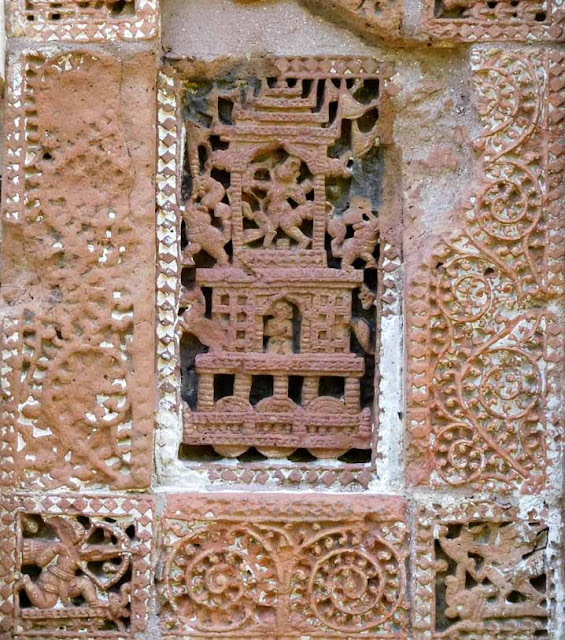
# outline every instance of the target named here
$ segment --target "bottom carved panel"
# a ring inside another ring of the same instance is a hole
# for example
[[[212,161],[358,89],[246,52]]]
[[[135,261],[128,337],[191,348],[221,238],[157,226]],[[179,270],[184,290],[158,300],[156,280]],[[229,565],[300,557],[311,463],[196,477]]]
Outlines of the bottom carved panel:
[[[531,509],[525,517],[515,507],[503,507],[493,503],[472,503],[465,505],[421,509],[417,521],[416,552],[414,570],[413,602],[415,635],[416,640],[446,639],[453,640],[534,640],[538,638],[553,638],[549,630],[549,606],[551,583],[547,558],[549,528],[542,515]]]
[[[408,606],[406,599],[406,562],[408,539],[404,500],[395,498],[343,496],[338,498],[294,496],[252,497],[236,494],[215,498],[186,494],[169,497],[163,526],[161,591],[164,605],[161,615],[164,637],[172,640],[207,637],[236,639],[338,638],[365,637],[403,640],[407,638]]]
[[[111,638],[115,640],[135,637],[146,626],[147,606],[152,585],[151,554],[153,535],[153,503],[151,499],[122,495],[110,497],[91,497],[72,495],[54,495],[46,497],[19,496],[2,499],[0,522],[0,610],[3,614],[0,624],[0,638],[44,638],[54,640],[81,638]]]

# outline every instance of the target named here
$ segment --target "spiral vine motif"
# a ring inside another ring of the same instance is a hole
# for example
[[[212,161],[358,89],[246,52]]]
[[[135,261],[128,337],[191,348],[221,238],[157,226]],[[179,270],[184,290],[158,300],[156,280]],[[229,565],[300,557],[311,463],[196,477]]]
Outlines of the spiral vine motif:
[[[445,481],[454,486],[471,482],[479,478],[485,467],[485,458],[481,447],[474,431],[469,425],[462,423],[454,423],[445,427],[437,434],[434,445],[434,451],[436,462],[436,468],[439,474]]]
[[[489,280],[484,274],[486,270],[490,268],[490,264],[483,260],[478,260],[470,256],[459,257],[444,265],[443,276],[438,280],[437,289],[437,297],[444,312],[452,321],[461,322],[470,322],[479,319],[489,308],[492,298],[492,289]]]
[[[404,568],[394,549],[382,539],[375,537],[363,542],[354,531],[334,531],[325,534],[306,548],[305,556],[315,558],[310,567],[295,571],[291,597],[298,608],[308,607],[316,620],[327,628],[342,632],[357,632],[374,628],[393,616],[402,598],[404,589]]]
[[[478,222],[482,230],[490,236],[498,240],[507,241],[517,241],[525,237],[534,230],[539,221],[542,211],[542,195],[539,183],[531,171],[512,163],[507,162],[499,164],[490,171],[492,180],[485,188],[477,199],[476,212]]]
[[[191,627],[206,632],[234,631],[259,622],[276,604],[277,581],[275,567],[268,550],[256,534],[242,527],[219,527],[184,537],[176,546],[167,565],[167,593],[169,601],[181,619]]]
[[[541,375],[537,363],[522,351],[515,348],[506,347],[485,351],[471,361],[465,371],[464,397],[468,408],[477,409],[478,404],[491,416],[508,420],[523,417],[532,409],[540,397],[541,389]]]

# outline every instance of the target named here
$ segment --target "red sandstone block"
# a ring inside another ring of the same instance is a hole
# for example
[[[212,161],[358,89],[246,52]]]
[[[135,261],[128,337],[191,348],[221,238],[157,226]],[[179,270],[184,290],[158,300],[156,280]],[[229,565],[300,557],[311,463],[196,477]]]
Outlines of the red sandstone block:
[[[54,52],[18,53],[10,58],[6,105],[5,180],[14,188],[3,193],[3,294],[7,309],[4,326],[3,351],[8,357],[2,370],[4,427],[1,438],[6,459],[2,483],[23,489],[65,487],[75,490],[84,485],[130,489],[148,486],[151,477],[153,409],[153,307],[154,239],[153,140],[156,60],[151,53],[139,53],[122,60],[94,49],[58,53]]]

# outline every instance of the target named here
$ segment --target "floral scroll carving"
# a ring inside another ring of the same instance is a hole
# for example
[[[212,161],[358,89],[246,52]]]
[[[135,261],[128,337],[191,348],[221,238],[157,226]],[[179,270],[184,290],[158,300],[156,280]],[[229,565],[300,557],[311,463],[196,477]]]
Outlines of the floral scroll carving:
[[[465,231],[445,239],[436,250],[431,266],[415,277],[409,306],[411,326],[411,384],[412,480],[417,483],[431,483],[456,487],[468,485],[508,489],[519,486],[525,493],[545,485],[551,423],[546,423],[546,399],[555,389],[553,364],[563,355],[558,335],[558,319],[549,308],[548,301],[556,299],[562,288],[562,275],[556,266],[562,253],[557,244],[560,223],[553,205],[557,165],[543,153],[547,143],[553,151],[560,149],[549,132],[560,116],[553,110],[552,87],[556,84],[547,84],[547,74],[553,75],[554,60],[542,51],[523,53],[490,50],[473,52],[472,60],[476,86],[478,108],[485,132],[476,144],[483,161],[483,181],[465,214]]]
[[[373,517],[369,520],[362,518],[359,500],[348,498],[346,521],[340,522],[340,509],[325,498],[315,503],[307,499],[295,504],[256,498],[252,501],[237,494],[234,500],[213,499],[215,518],[202,520],[210,503],[194,497],[184,496],[170,499],[166,517],[165,548],[169,548],[162,577],[164,604],[163,627],[172,634],[189,633],[194,637],[216,636],[234,638],[238,634],[264,635],[330,634],[334,637],[344,637],[369,631],[378,633],[380,638],[406,637],[405,567],[407,528],[403,520],[402,502],[393,499],[375,500]]]
[[[22,92],[12,84],[8,115],[17,126],[10,137],[5,200],[5,295],[12,308],[4,323],[3,416],[6,461],[4,483],[12,486],[46,488],[80,485],[130,487],[147,483],[149,469],[142,463],[151,459],[150,444],[142,434],[149,424],[136,431],[140,439],[133,444],[132,373],[135,308],[125,276],[129,257],[142,248],[130,216],[130,196],[135,184],[134,166],[120,117],[120,63],[108,57],[75,51],[49,60],[39,55],[22,58],[26,77]],[[97,99],[103,85],[113,91],[104,103]],[[79,88],[68,92],[68,82]],[[74,109],[80,117],[69,118]],[[61,109],[51,109],[55,101]]]

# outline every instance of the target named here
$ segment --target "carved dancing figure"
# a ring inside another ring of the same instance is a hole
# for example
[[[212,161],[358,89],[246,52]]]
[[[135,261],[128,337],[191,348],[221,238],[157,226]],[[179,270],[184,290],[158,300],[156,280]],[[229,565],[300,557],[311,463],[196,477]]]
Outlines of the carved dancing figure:
[[[119,549],[112,545],[92,544],[82,548],[87,532],[79,522],[59,516],[52,516],[43,520],[56,531],[58,540],[41,540],[30,538],[23,538],[23,565],[35,564],[42,570],[36,581],[32,581],[31,576],[25,573],[15,587],[24,591],[33,606],[43,609],[53,609],[60,599],[63,604],[71,604],[71,599],[82,596],[89,605],[116,606],[115,599],[108,603],[98,597],[96,586],[93,580],[85,574],[77,575],[78,571],[82,569],[86,562],[110,560],[119,556]],[[36,534],[40,527],[34,519],[23,517],[24,532]],[[119,603],[118,608],[123,608],[123,603]]]
[[[203,250],[216,260],[217,265],[224,266],[229,264],[229,257],[224,248],[231,238],[231,207],[222,201],[226,193],[225,189],[222,184],[213,178],[209,176],[201,179],[195,195],[199,202],[191,203],[182,213],[186,226],[186,237],[189,245],[183,250],[183,263],[190,266],[194,265],[194,256]],[[212,224],[213,217],[222,221],[222,230]]]
[[[265,205],[268,216],[275,221],[275,228],[280,228],[291,238],[297,242],[300,249],[307,249],[312,240],[300,230],[300,226],[304,220],[313,218],[313,210],[312,203],[308,202],[306,195],[311,189],[311,184],[308,180],[299,185],[298,180],[300,174],[301,160],[295,156],[289,156],[273,169],[274,179],[269,187],[265,201]],[[293,208],[289,200],[296,202],[298,206]]]
[[[353,269],[353,263],[357,258],[365,261],[365,268],[374,268],[378,266],[373,254],[378,243],[379,231],[379,225],[378,218],[372,213],[372,206],[369,200],[355,195],[351,200],[350,205],[341,218],[332,218],[328,224],[328,233],[332,236],[331,249],[334,256],[342,259],[341,268],[348,270]],[[346,238],[348,225],[352,227],[354,234],[352,238]]]
[[[282,299],[273,304],[271,315],[265,322],[264,334],[267,338],[266,348],[266,352],[283,355],[293,354],[293,311],[292,306]]]
[[[216,321],[206,317],[206,304],[204,295],[199,287],[195,287],[192,289],[183,289],[180,300],[180,307],[187,307],[180,317],[180,326],[182,331],[188,334],[194,335],[202,344],[209,347],[212,352],[224,350],[226,343],[226,333],[222,326]]]

